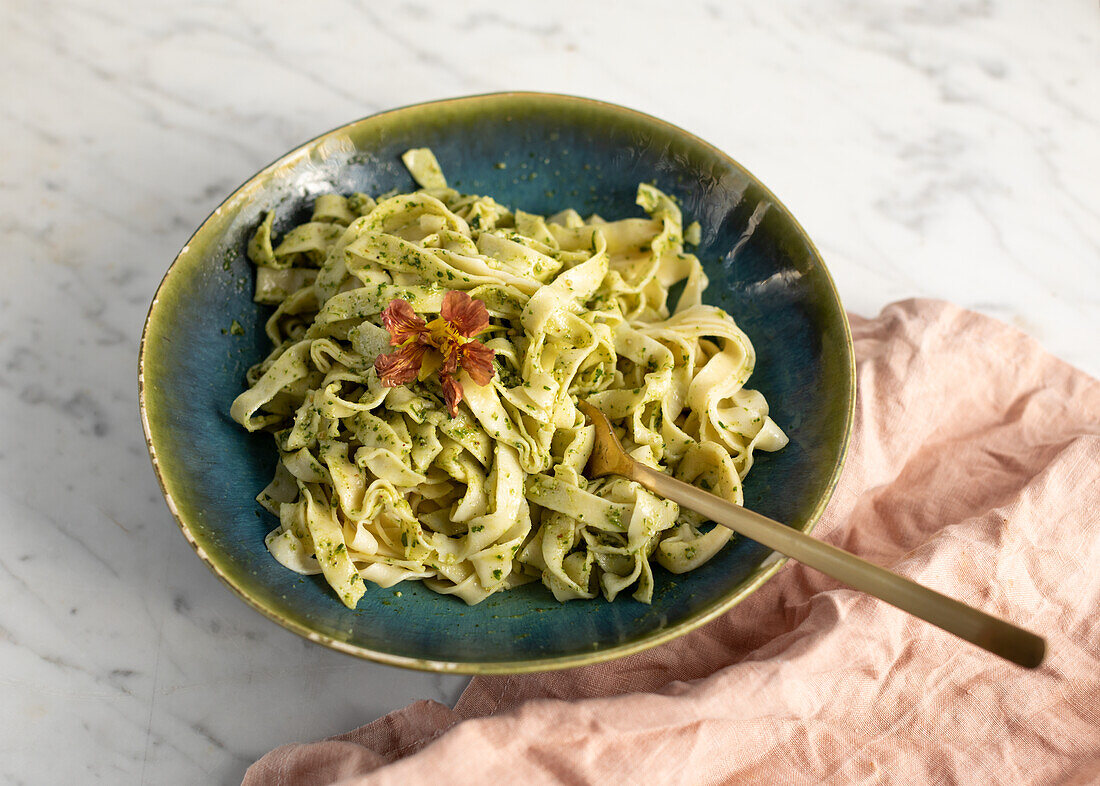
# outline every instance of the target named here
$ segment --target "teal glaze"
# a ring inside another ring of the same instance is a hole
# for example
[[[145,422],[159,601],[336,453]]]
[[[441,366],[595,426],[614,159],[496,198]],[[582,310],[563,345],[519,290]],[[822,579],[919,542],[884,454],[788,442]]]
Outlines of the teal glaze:
[[[854,403],[851,341],[843,310],[824,263],[803,230],[773,195],[733,160],[682,130],[631,110],[573,97],[520,93],[472,97],[410,107],[361,120],[318,138],[265,169],[226,200],[195,234],[169,271],[151,307],[141,350],[142,413],[154,466],[181,530],[210,567],[242,598],[279,623],[316,641],[352,654],[412,668],[486,673],[561,668],[620,656],[677,636],[730,608],[782,564],[756,543],[740,538],[694,573],[674,577],[658,568],[653,603],[647,606],[628,598],[557,603],[540,584],[527,585],[471,607],[410,581],[387,590],[371,586],[355,611],[346,609],[319,577],[301,578],[272,560],[262,539],[277,522],[253,500],[273,473],[276,457],[269,434],[248,434],[228,417],[229,405],[245,385],[244,372],[269,349],[262,326],[270,311],[251,302],[253,272],[243,252],[263,212],[275,208],[279,231],[305,219],[315,194],[415,188],[399,157],[409,147],[431,146],[452,186],[491,196],[504,204],[544,215],[568,207],[613,218],[643,215],[633,203],[638,182],[652,181],[681,200],[686,221],[699,220],[704,233],[698,252],[712,281],[705,300],[729,311],[751,338],[759,355],[750,386],[762,391],[792,442],[777,454],[760,454],[746,484],[746,506],[807,531],[817,521],[838,477],[848,439]],[[234,318],[244,329],[243,337],[228,331]]]

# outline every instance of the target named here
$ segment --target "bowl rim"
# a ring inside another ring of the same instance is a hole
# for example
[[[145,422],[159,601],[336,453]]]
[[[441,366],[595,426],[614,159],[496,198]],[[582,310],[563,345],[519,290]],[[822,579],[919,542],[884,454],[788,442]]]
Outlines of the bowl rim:
[[[191,532],[162,473],[147,408],[145,367],[149,332],[163,291],[190,247],[224,208],[262,177],[289,164],[327,140],[363,124],[382,122],[387,118],[408,110],[523,99],[581,105],[655,125],[681,136],[744,173],[792,223],[807,244],[812,257],[821,270],[843,327],[847,373],[845,377],[847,402],[841,445],[826,487],[801,531],[810,533],[823,514],[839,481],[851,440],[856,405],[854,348],[850,326],[834,281],[816,245],[789,209],[756,177],[731,156],[701,138],[673,124],[643,112],[601,100],[565,94],[530,91],[503,91],[460,96],[411,104],[368,115],[325,132],[293,148],[253,174],[222,201],[188,238],[162,277],[148,309],[141,336],[138,359],[138,396],[142,427],[153,470],[168,507],[181,532],[199,558],[238,598],[273,622],[317,644],[359,658],[420,671],[478,675],[527,673],[571,668],[613,660],[658,646],[695,630],[735,607],[775,574],[790,559],[772,550],[734,593],[724,596],[687,619],[614,646],[596,651],[514,661],[448,661],[397,655],[334,639],[295,622],[250,596],[213,560]]]

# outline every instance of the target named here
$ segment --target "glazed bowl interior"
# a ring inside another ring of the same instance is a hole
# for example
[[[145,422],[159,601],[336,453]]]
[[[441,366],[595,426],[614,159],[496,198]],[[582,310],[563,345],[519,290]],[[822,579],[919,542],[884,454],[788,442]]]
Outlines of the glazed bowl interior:
[[[142,414],[153,462],[171,510],[195,551],[243,600],[285,627],[320,643],[358,656],[412,668],[487,673],[561,668],[617,657],[677,636],[728,610],[777,570],[783,560],[752,541],[739,538],[695,572],[674,576],[657,567],[653,604],[644,605],[624,594],[611,604],[601,598],[559,604],[539,582],[495,595],[473,608],[410,581],[386,590],[371,585],[355,610],[345,608],[320,577],[302,577],[277,564],[264,547],[264,537],[278,522],[253,499],[271,478],[277,458],[270,435],[245,433],[227,414],[245,384],[245,371],[269,351],[263,325],[271,310],[252,302],[253,273],[244,250],[264,211],[276,210],[279,231],[307,219],[311,203],[318,194],[416,188],[399,157],[408,147],[432,147],[451,185],[462,191],[489,195],[511,207],[545,215],[569,207],[609,219],[643,215],[633,203],[638,182],[652,182],[681,200],[686,222],[697,219],[703,228],[699,256],[711,281],[703,299],[730,312],[750,337],[759,356],[749,386],[761,390],[791,441],[781,452],[759,456],[745,483],[745,506],[805,531],[820,517],[839,474],[851,426],[854,400],[851,340],[843,309],[822,259],[799,225],[767,189],[729,157],[692,135],[647,115],[597,101],[544,94],[512,93],[457,99],[408,107],[357,121],[311,141],[260,172],[229,197],[195,233],[167,273],[150,310],[141,349]]]

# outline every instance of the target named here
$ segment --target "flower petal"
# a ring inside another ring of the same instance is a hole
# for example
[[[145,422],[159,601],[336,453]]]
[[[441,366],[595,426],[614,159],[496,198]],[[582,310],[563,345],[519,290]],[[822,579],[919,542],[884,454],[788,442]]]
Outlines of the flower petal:
[[[442,318],[450,323],[459,334],[465,337],[472,337],[485,330],[489,325],[489,314],[483,302],[471,298],[467,293],[457,290],[450,290],[444,297],[440,313]]]
[[[425,320],[415,313],[411,304],[407,301],[400,299],[395,299],[390,302],[382,313],[383,325],[390,334],[390,345],[399,346],[423,333],[425,328]]]
[[[475,383],[482,386],[488,384],[495,374],[495,369],[493,363],[495,352],[479,341],[474,340],[466,343],[458,350],[461,357],[459,363]]]
[[[383,385],[389,387],[394,387],[407,384],[415,380],[420,369],[424,354],[427,348],[424,344],[412,343],[388,355],[379,355],[376,359],[374,365]]]
[[[464,396],[462,387],[453,376],[447,375],[443,377],[443,392],[448,411],[452,418],[458,414],[458,405],[462,400]]]
[[[441,368],[442,375],[452,375],[456,373],[459,367],[462,358],[461,347],[457,345],[452,345],[451,350],[444,358]]]

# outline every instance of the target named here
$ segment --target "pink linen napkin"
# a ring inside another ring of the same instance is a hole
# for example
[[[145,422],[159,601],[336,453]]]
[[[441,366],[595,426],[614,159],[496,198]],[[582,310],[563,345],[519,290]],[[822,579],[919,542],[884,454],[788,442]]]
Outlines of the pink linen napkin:
[[[1043,352],[1035,341],[1002,323],[942,302],[911,300],[889,306],[875,320],[851,317],[857,361],[858,401],[853,441],[841,483],[814,535],[970,604],[1014,621],[1048,638],[1048,660],[1037,671],[1025,671],[794,562],[725,616],[676,641],[618,661],[556,673],[474,678],[453,710],[424,700],[344,735],[313,743],[284,746],[264,756],[245,773],[245,786],[417,784],[444,777],[451,786],[505,782],[586,784],[851,783],[1095,783],[1100,775],[1100,382]]]

